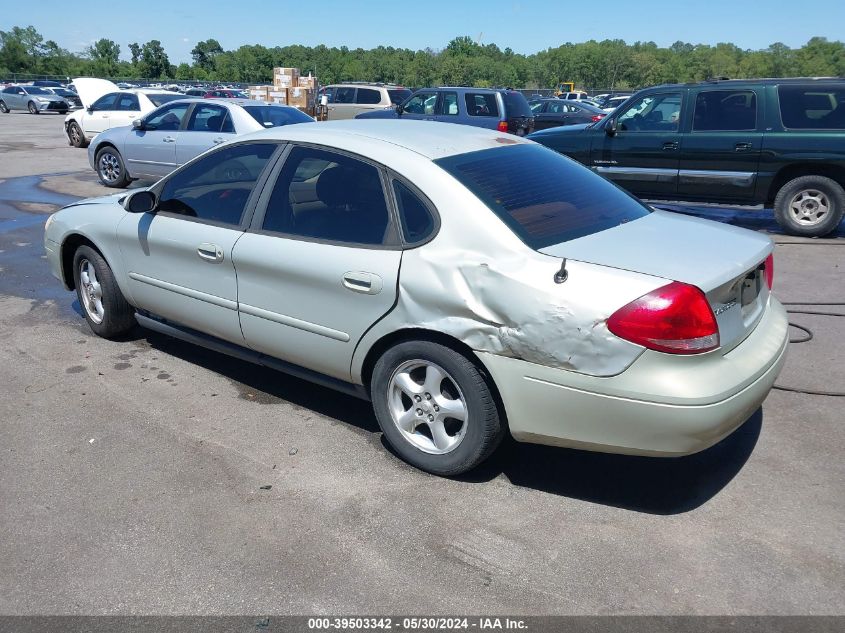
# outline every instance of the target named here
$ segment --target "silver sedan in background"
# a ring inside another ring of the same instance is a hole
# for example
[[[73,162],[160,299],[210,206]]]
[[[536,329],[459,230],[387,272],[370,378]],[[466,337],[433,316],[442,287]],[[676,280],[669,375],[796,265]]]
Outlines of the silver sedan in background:
[[[23,110],[33,114],[38,114],[44,112],[57,112],[65,115],[70,108],[70,104],[63,98],[42,87],[26,85],[5,87],[0,93],[0,112],[8,113],[12,110]]]
[[[423,121],[361,120],[281,127],[248,135],[205,153],[147,189],[79,202],[57,212],[46,222],[45,249],[53,274],[76,293],[92,331],[103,337],[118,337],[139,323],[145,327],[298,376],[371,400],[385,438],[403,459],[429,472],[453,476],[487,459],[507,432],[520,441],[642,455],[683,455],[706,449],[742,425],[764,401],[784,362],[788,336],[785,310],[772,294],[772,243],[769,237],[743,229],[651,209],[586,168],[531,141],[481,128]]]
[[[132,179],[157,180],[211,147],[232,139],[238,135],[272,127],[300,123],[314,122],[313,118],[293,107],[248,100],[214,99],[183,99],[169,102],[137,120],[132,125],[108,129],[94,137],[88,148],[89,162],[96,172],[101,183],[108,187],[125,187]]]

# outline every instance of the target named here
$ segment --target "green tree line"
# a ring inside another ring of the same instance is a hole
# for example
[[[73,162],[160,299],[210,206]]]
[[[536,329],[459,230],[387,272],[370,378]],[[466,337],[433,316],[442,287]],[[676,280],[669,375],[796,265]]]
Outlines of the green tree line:
[[[762,50],[746,50],[729,43],[710,45],[677,42],[666,48],[651,42],[627,43],[619,39],[565,44],[529,55],[516,53],[509,48],[501,49],[495,44],[481,44],[467,36],[455,37],[445,48],[418,50],[381,46],[371,49],[296,45],[280,46],[246,45],[227,51],[214,39],[199,41],[192,51],[193,63],[172,64],[160,41],[127,44],[129,59],[122,58],[120,45],[103,37],[80,53],[69,52],[52,40],[44,40],[34,27],[14,27],[8,31],[0,31],[0,78],[16,74],[162,79],[263,83],[271,82],[273,66],[299,67],[305,73],[313,71],[323,84],[351,80],[393,82],[410,86],[457,85],[553,88],[560,82],[571,81],[581,88],[628,89],[661,83],[697,81],[712,77],[845,76],[845,43],[816,36],[796,50],[778,42]]]

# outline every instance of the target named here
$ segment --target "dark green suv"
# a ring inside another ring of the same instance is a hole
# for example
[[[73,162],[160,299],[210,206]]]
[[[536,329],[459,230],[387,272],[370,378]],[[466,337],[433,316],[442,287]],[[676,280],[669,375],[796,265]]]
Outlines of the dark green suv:
[[[837,229],[845,211],[845,79],[807,79],[715,80],[695,84],[663,85],[639,91],[603,121],[594,124],[547,129],[528,137],[575,159],[644,199],[773,206],[777,222],[790,234],[819,237]]]

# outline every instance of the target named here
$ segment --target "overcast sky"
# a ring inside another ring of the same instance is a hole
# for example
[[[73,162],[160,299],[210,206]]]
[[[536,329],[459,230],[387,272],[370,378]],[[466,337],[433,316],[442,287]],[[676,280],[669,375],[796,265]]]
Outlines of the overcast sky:
[[[439,0],[411,3],[398,0],[318,0],[314,2],[242,2],[207,0],[145,0],[76,4],[66,1],[44,0],[33,2],[6,1],[0,14],[0,30],[32,25],[45,37],[76,53],[103,36],[119,43],[122,57],[129,59],[128,43],[160,39],[172,63],[191,62],[190,51],[197,41],[215,37],[227,51],[244,44],[261,44],[269,47],[296,44],[371,48],[381,44],[415,49],[442,48],[455,36],[463,35],[528,54],[567,42],[620,38],[628,41],[653,41],[664,47],[676,41],[710,44],[729,41],[743,48],[760,49],[778,41],[797,48],[816,35],[838,40],[845,36],[845,0],[697,0],[662,0],[647,2],[640,0],[501,1]]]

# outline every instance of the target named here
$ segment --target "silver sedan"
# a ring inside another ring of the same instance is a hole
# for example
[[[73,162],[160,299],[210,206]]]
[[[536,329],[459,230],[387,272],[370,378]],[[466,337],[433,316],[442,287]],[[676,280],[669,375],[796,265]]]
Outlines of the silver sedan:
[[[265,103],[260,101],[221,99],[184,99],[168,102],[135,121],[133,125],[111,128],[95,136],[88,148],[89,162],[96,172],[101,183],[109,187],[124,187],[132,180],[139,179],[156,180],[210,148],[230,140],[236,136],[271,127],[306,122],[315,122],[313,118],[293,107]]]
[[[44,112],[57,112],[65,115],[72,106],[63,98],[42,87],[26,85],[5,87],[0,93],[0,112],[8,113],[12,110],[23,110],[33,114],[38,114]]]
[[[287,126],[248,135],[198,157],[148,189],[81,202],[62,209],[48,220],[44,243],[53,274],[77,295],[91,330],[104,337],[118,337],[136,324],[371,400],[385,438],[403,459],[434,474],[453,475],[472,469],[490,455],[507,432],[516,440],[610,452],[665,456],[684,455],[705,449],[738,428],[762,404],[783,364],[788,340],[785,311],[772,294],[773,246],[769,238],[751,231],[653,210],[580,165],[531,141],[484,129],[435,123],[375,120]]]

